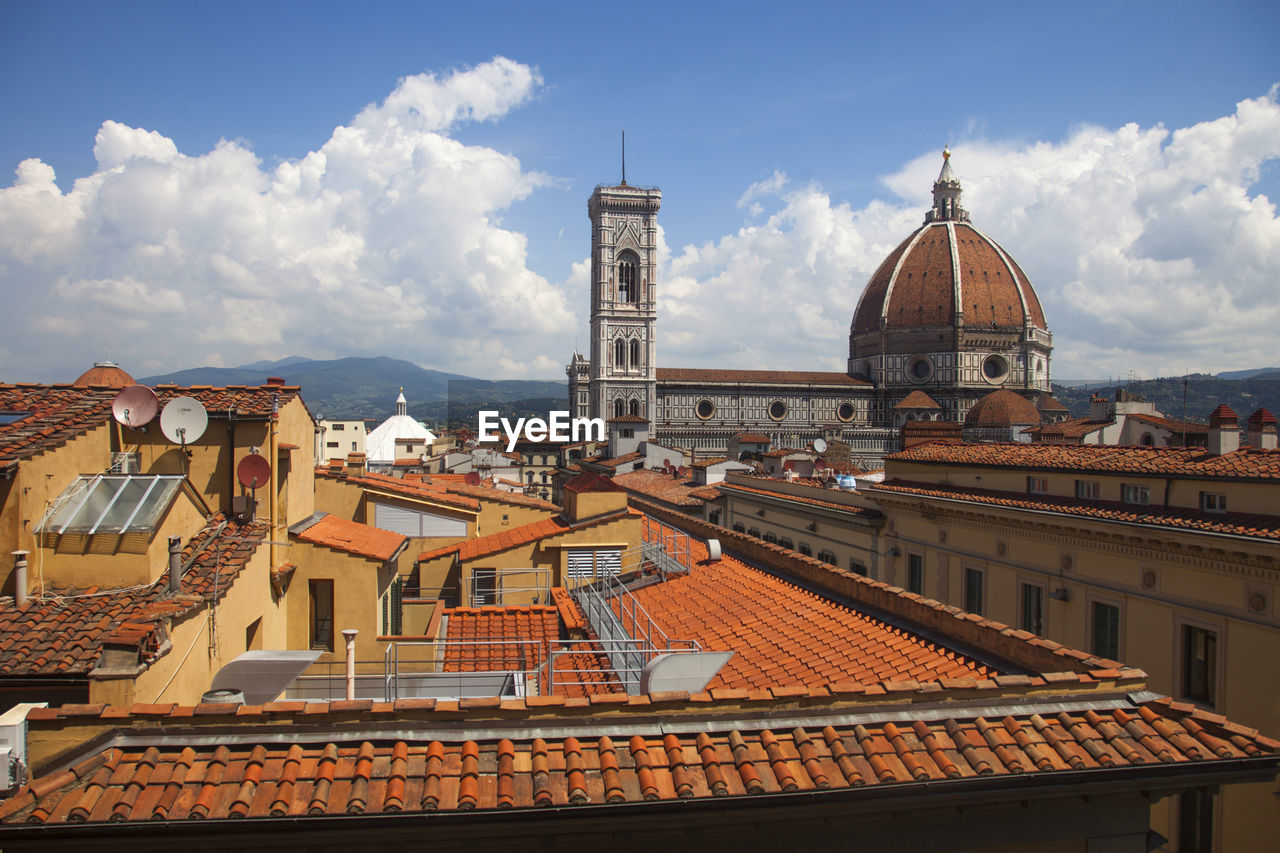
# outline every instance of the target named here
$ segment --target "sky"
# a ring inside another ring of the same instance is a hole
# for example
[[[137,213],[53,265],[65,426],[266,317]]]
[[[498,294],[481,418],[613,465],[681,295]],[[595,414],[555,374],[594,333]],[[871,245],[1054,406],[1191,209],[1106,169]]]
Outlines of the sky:
[[[1280,226],[1274,202],[1280,192],[1280,3],[914,4],[808,3],[474,4],[465,9],[418,3],[85,3],[0,1],[0,381],[70,381],[97,360],[112,359],[136,376],[286,357],[396,356],[429,368],[488,378],[561,378],[572,351],[587,349],[587,200],[594,185],[621,179],[620,135],[626,130],[628,183],[661,187],[658,355],[660,366],[844,370],[851,316],[864,285],[882,259],[920,224],[947,144],[974,223],[1011,253],[1032,279],[1054,334],[1055,378],[1152,377],[1280,365]]]

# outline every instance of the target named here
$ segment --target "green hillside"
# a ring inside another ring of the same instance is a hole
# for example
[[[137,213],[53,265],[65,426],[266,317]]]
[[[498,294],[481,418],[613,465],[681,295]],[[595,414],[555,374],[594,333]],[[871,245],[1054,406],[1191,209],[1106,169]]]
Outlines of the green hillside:
[[[1280,412],[1280,372],[1266,372],[1238,379],[1233,379],[1204,374],[1194,374],[1186,377],[1186,416],[1188,420],[1204,422],[1212,410],[1222,403],[1226,403],[1244,419],[1261,407],[1275,413]],[[1120,387],[1137,394],[1154,403],[1157,409],[1169,417],[1181,419],[1184,409],[1184,377],[1167,377],[1158,379],[1128,381],[1118,384],[1098,384],[1082,387],[1053,386],[1055,395],[1077,418],[1088,413],[1090,395],[1097,394],[1113,399],[1115,388]]]
[[[380,420],[394,413],[396,399],[402,388],[409,405],[410,414],[429,423],[445,423],[451,402],[461,421],[474,423],[474,411],[479,408],[505,408],[504,414],[537,414],[535,407],[550,399],[561,409],[568,399],[565,381],[521,380],[484,380],[422,368],[410,362],[387,357],[310,360],[293,357],[277,361],[227,368],[204,367],[138,379],[140,383],[152,385],[170,382],[182,385],[259,385],[270,376],[282,376],[288,384],[301,386],[303,397],[313,414],[327,418]]]

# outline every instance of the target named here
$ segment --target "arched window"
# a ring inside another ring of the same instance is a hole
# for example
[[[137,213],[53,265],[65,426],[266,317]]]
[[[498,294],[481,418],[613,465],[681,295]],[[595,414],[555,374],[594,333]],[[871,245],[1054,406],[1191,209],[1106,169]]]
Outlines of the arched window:
[[[640,367],[640,343],[638,339],[632,339],[630,346],[630,363],[633,368],[637,368]]]
[[[623,370],[627,369],[626,354],[626,342],[620,338],[615,341],[614,352],[614,366]]]
[[[628,250],[619,254],[617,274],[618,288],[618,300],[625,302],[636,302],[640,301],[638,278],[639,258],[635,253]]]
[[[625,412],[624,402],[621,398],[614,401],[614,417],[622,417]]]
[[[629,413],[636,416],[640,416],[640,402],[636,399],[631,399],[629,407]]]

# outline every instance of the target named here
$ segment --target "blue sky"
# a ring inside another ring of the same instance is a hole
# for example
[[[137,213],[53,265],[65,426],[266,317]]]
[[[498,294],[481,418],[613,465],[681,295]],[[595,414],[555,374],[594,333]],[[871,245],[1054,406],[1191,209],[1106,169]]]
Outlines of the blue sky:
[[[663,228],[668,251],[659,350],[662,364],[840,369],[852,307],[875,263],[919,222],[942,145],[950,142],[974,220],[1018,258],[1037,286],[1056,334],[1056,376],[1150,374],[1252,367],[1272,352],[1263,320],[1274,320],[1277,228],[1273,203],[1280,186],[1275,110],[1277,3],[955,4],[888,8],[889,4],[487,4],[478,12],[431,4],[116,4],[0,3],[0,170],[37,159],[53,169],[60,198],[0,200],[0,289],[21,296],[4,322],[0,379],[71,379],[92,358],[112,357],[136,373],[293,355],[387,354],[473,375],[553,376],[585,333],[586,198],[594,184],[619,178],[619,131],[628,131],[628,179],[664,189]],[[497,107],[422,127],[393,144],[385,131],[416,122],[420,103],[398,117],[388,105],[347,166],[373,172],[395,164],[407,177],[355,190],[336,208],[314,193],[266,198],[277,169],[319,151],[369,106],[383,104],[402,78],[429,73],[438,86],[421,97],[484,98],[488,83],[454,75],[504,57],[519,67]],[[402,216],[379,217],[395,184],[417,187],[421,202],[399,212],[469,245],[459,250],[419,240]],[[1094,204],[1127,209],[1105,231],[1126,237],[1103,252],[1079,241],[1097,222]],[[155,200],[172,181],[206,201],[190,222]],[[288,235],[267,247],[239,233],[260,201],[262,221]],[[1222,239],[1195,230],[1196,217],[1240,217]],[[395,317],[372,336],[366,323],[335,320],[338,310]],[[222,140],[255,162],[220,166],[207,159]],[[94,155],[106,121],[119,135],[114,161]],[[1213,158],[1169,149],[1180,129]],[[162,156],[125,128],[171,140]],[[141,145],[167,168],[134,169]],[[42,169],[11,182],[51,190]],[[1120,180],[1137,188],[1118,203],[1104,184]],[[443,163],[459,178],[435,193]],[[737,335],[704,333],[711,316]],[[75,180],[103,181],[72,199]],[[501,157],[501,175],[475,163]],[[1247,270],[1232,269],[1229,256],[1243,252]],[[240,331],[221,337],[212,316]],[[1066,185],[1076,205],[1050,197]],[[407,159],[378,145],[409,145]],[[133,171],[125,188],[110,169]],[[1050,221],[1073,237],[1057,242]],[[227,275],[240,283],[218,297]]]

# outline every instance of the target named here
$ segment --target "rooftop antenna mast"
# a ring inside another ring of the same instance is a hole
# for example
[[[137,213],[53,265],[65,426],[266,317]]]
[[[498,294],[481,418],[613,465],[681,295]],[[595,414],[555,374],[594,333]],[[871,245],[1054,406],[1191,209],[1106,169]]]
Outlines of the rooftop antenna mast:
[[[621,161],[622,171],[622,176],[621,185],[626,186],[625,154],[625,129],[622,132],[622,147],[621,151],[622,157]]]

